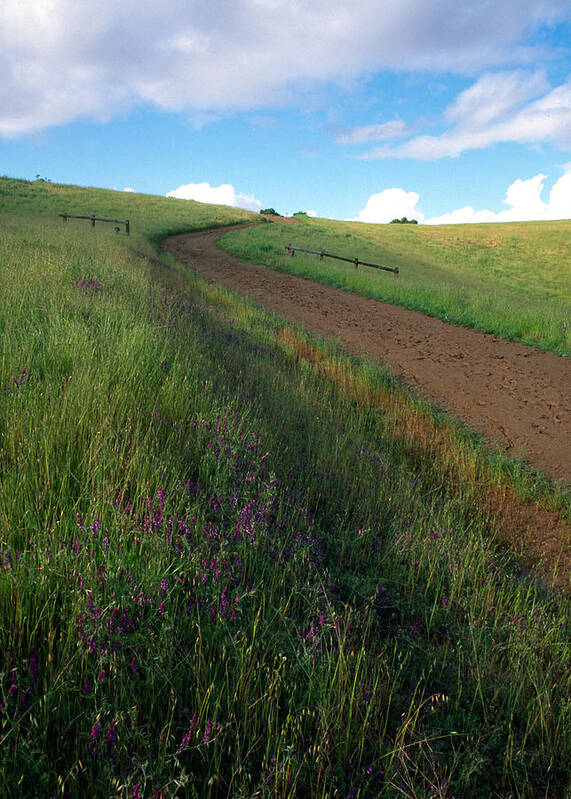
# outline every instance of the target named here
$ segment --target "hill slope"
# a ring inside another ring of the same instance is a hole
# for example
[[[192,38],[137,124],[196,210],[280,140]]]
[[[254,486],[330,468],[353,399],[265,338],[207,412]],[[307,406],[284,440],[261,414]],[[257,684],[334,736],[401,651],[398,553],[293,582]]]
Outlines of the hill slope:
[[[511,455],[523,458],[555,479],[571,485],[571,411],[567,402],[571,380],[571,362],[554,354],[453,325],[411,310],[362,297],[294,275],[279,273],[263,266],[248,264],[217,249],[218,231],[171,236],[163,244],[164,249],[205,277],[256,301],[268,310],[279,314],[319,335],[339,342],[348,353],[368,356],[389,366],[394,374],[467,423]],[[242,240],[257,229],[237,233]]]
[[[295,224],[275,224],[228,235],[219,243],[225,250],[244,259],[375,299],[392,303],[462,325],[563,354],[571,355],[571,221],[531,223],[443,226],[405,225],[374,225],[295,217]],[[366,267],[355,268],[350,264],[299,253],[292,257],[287,256],[285,246],[289,243],[300,248],[326,252],[400,269],[398,281],[385,272]]]
[[[374,365],[349,360],[332,344],[319,341],[157,254],[155,241],[167,232],[253,218],[245,212],[159,198],[0,180],[0,792],[2,796],[172,799],[186,797],[342,796],[376,797],[562,797],[567,789],[568,736],[569,606],[563,594],[546,584],[566,577],[552,561],[541,580],[507,544],[511,516],[521,507],[563,509],[563,495],[526,472],[491,459],[465,429],[432,410]],[[114,234],[112,225],[58,219],[59,211],[132,219],[132,235]]]

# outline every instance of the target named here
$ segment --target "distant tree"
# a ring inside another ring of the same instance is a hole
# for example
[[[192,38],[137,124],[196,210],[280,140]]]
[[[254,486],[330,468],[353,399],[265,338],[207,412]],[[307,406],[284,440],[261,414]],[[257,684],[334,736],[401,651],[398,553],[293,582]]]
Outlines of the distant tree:
[[[298,211],[293,214],[293,216],[307,216],[307,212],[305,211]]]
[[[264,209],[261,209],[259,213],[263,215],[267,215],[280,216],[280,214],[273,208],[268,208]]]
[[[392,220],[391,219],[391,224],[418,224],[417,220],[416,219],[412,219],[410,220],[406,217],[399,218],[401,219],[396,218]]]

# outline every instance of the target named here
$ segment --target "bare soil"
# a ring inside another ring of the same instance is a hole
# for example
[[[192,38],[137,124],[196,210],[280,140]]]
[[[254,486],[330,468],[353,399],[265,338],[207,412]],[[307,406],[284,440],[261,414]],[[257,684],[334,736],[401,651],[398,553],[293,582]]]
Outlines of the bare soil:
[[[571,361],[557,355],[507,341],[495,336],[459,327],[422,314],[378,301],[368,299],[291,275],[282,274],[263,266],[244,263],[216,248],[216,239],[229,229],[174,236],[163,242],[163,249],[204,277],[252,299],[264,307],[326,338],[333,338],[349,353],[381,360],[393,373],[479,432],[489,441],[498,444],[510,454],[521,457],[556,481],[566,485],[571,481],[571,410],[569,401],[571,382]]]

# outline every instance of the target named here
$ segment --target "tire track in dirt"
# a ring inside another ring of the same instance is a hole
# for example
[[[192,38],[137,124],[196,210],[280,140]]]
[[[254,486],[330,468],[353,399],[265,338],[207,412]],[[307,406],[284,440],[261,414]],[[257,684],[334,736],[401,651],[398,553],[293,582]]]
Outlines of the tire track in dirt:
[[[163,242],[163,249],[204,277],[252,299],[264,307],[326,338],[334,338],[347,352],[382,360],[393,373],[479,432],[489,441],[497,443],[510,454],[521,457],[563,485],[571,482],[571,410],[569,402],[571,382],[571,361],[557,355],[507,341],[495,336],[459,327],[425,315],[382,302],[368,299],[298,277],[277,272],[264,266],[245,263],[217,248],[216,241],[227,229],[173,236]]]

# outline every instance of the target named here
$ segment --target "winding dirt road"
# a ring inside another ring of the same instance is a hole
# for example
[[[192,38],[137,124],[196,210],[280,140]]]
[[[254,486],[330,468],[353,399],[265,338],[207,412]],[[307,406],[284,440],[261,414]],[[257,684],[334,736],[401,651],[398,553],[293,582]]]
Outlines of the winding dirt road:
[[[250,298],[264,307],[326,338],[334,338],[349,353],[382,360],[393,373],[484,435],[488,441],[499,443],[508,453],[520,456],[562,484],[571,483],[571,411],[569,402],[571,383],[571,361],[556,355],[506,341],[495,336],[455,326],[413,311],[365,298],[294,276],[282,274],[263,266],[244,263],[216,248],[216,241],[227,229],[174,236],[163,242],[163,249],[204,277]]]

